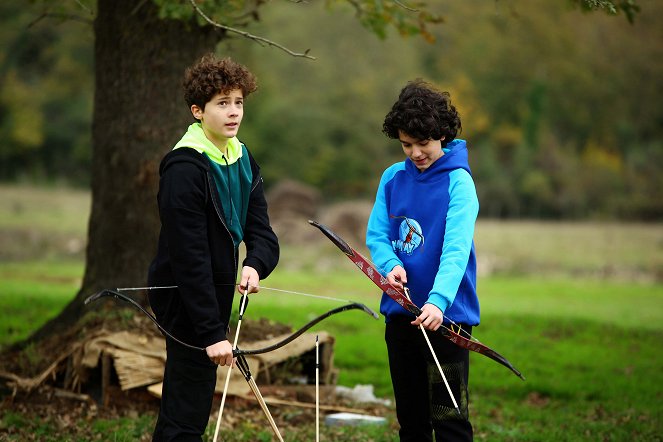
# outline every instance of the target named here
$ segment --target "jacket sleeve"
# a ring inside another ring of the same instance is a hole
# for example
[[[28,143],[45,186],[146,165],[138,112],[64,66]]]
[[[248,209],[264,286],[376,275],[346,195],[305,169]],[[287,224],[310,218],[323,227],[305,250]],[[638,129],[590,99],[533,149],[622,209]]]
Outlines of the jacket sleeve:
[[[461,168],[451,172],[451,182],[449,188],[449,206],[446,218],[446,224],[444,236],[444,242],[439,267],[427,303],[433,304],[444,312],[454,301],[467,266],[472,247],[475,225],[479,209],[479,204],[474,183],[469,173]]]
[[[221,322],[219,308],[215,292],[207,231],[206,203],[207,191],[205,176],[195,164],[187,162],[178,162],[170,166],[161,177],[159,195],[159,210],[163,230],[167,238],[170,262],[184,307],[202,344],[207,346],[226,339],[226,325]]]
[[[246,248],[246,256],[242,265],[253,267],[258,273],[261,280],[266,278],[274,269],[278,263],[280,251],[278,240],[270,224],[268,213],[268,206],[264,194],[263,181],[259,167],[249,152],[253,177],[246,222],[244,228],[244,241]]]

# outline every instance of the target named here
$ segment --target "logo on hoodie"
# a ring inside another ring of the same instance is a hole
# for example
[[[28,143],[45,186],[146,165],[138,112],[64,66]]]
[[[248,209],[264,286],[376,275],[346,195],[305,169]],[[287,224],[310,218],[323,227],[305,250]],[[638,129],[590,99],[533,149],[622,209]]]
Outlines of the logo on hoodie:
[[[395,252],[402,252],[410,256],[421,244],[422,248],[424,244],[424,236],[420,224],[414,219],[403,216],[398,216],[390,215],[391,218],[399,219],[403,220],[399,227],[399,238],[392,241],[392,247]]]

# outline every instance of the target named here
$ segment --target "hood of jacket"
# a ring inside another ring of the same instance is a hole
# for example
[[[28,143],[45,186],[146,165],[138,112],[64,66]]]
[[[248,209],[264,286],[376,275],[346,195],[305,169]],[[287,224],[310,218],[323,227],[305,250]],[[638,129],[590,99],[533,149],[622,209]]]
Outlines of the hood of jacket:
[[[194,149],[200,153],[204,153],[213,161],[219,164],[226,165],[233,164],[241,158],[243,154],[242,144],[236,136],[228,140],[227,151],[226,155],[215,145],[207,138],[203,130],[201,123],[193,123],[188,127],[187,131],[174,147],[173,150],[179,149],[185,147]]]
[[[449,143],[443,148],[444,154],[422,173],[408,157],[405,161],[405,168],[406,172],[414,177],[418,181],[428,182],[435,181],[453,170],[461,168],[467,170],[468,173],[471,173],[468,161],[468,155],[466,141],[461,139],[455,139]]]

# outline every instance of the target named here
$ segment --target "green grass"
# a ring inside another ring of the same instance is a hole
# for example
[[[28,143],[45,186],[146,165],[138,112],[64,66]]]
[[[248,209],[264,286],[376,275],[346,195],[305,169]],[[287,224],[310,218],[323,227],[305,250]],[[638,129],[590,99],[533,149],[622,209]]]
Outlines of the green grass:
[[[14,263],[3,263],[0,269],[0,309],[2,316],[0,323],[0,347],[25,339],[40,326],[59,313],[67,302],[72,300],[80,286],[83,269],[82,261],[46,261]]]
[[[124,417],[116,419],[96,419],[90,422],[70,422],[65,415],[61,419],[45,418],[37,419],[33,416],[11,411],[4,414],[0,419],[0,441],[23,441],[30,440],[44,442],[81,442],[94,441],[133,442],[140,440],[145,440],[144,435],[149,434],[154,426],[154,416],[138,416],[131,418]],[[29,428],[29,432],[19,432],[20,428]]]
[[[475,425],[488,434],[487,440],[656,440],[661,430],[661,398],[660,359],[656,352],[663,336],[660,331],[654,332],[607,326],[603,323],[556,320],[546,320],[511,317],[507,321],[520,323],[518,327],[509,326],[504,320],[495,322],[495,326],[502,326],[506,331],[528,333],[528,339],[517,339],[517,346],[507,345],[503,349],[527,376],[527,382],[517,385],[499,379],[504,376],[497,372],[496,368],[474,360],[472,387],[474,396]]]
[[[471,384],[471,413],[477,440],[498,441],[549,441],[565,440],[656,441],[662,433],[663,399],[663,359],[658,355],[663,338],[663,286],[655,284],[602,282],[571,279],[493,277],[480,279],[483,324],[475,329],[475,335],[483,342],[507,357],[528,379],[524,382],[496,363],[480,355],[472,355]],[[330,317],[310,332],[328,331],[335,336],[335,364],[340,370],[339,385],[373,384],[377,396],[391,398],[391,392],[383,340],[383,324],[359,311],[349,311]],[[58,270],[69,277],[57,279],[54,272],[45,272],[40,262],[24,266],[15,264],[10,271],[3,271],[0,283],[4,311],[10,308],[24,321],[23,336],[30,331],[27,321],[41,321],[69,300],[75,290],[76,274],[82,267],[64,265]],[[351,299],[377,309],[377,294],[360,273],[352,270],[317,275],[276,271],[263,285]],[[265,317],[297,327],[341,303],[264,290],[252,298],[246,317]],[[397,440],[391,415],[392,426],[360,429],[323,428],[328,440],[364,440],[387,441]],[[90,432],[108,435],[107,428],[112,426],[116,440],[132,440],[132,435],[150,431],[150,416],[135,419],[95,422]],[[232,434],[224,434],[226,441],[270,440],[266,428],[247,427]],[[3,425],[25,425],[37,432],[48,432],[48,423],[42,423],[36,428],[19,415],[3,416]],[[312,440],[312,429],[303,426],[285,440]],[[53,280],[49,286],[29,280],[42,275]],[[2,327],[0,337],[5,343],[15,340]],[[30,302],[24,302],[25,293],[31,293]]]
[[[663,322],[663,285],[655,283],[640,283],[586,279],[540,277],[542,278],[529,277],[498,277],[484,278],[478,282],[479,288],[483,321],[490,321],[491,315],[532,315],[536,317],[558,317],[568,319],[596,321],[622,327],[662,330]]]

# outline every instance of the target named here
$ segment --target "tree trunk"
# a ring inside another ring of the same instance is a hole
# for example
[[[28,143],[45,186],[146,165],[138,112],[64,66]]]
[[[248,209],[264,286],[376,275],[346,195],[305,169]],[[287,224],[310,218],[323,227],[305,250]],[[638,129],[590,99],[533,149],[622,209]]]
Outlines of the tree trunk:
[[[159,19],[155,5],[151,1],[139,2],[132,0],[98,0],[98,13],[95,22],[95,87],[93,125],[93,147],[91,180],[92,204],[89,226],[85,273],[82,286],[75,298],[62,312],[33,335],[31,341],[73,325],[85,312],[83,302],[87,296],[102,288],[140,286],[144,284],[148,265],[155,251],[159,225],[156,197],[159,160],[179,139],[192,119],[183,99],[181,83],[185,68],[206,53],[212,52],[223,34],[208,26],[202,28],[193,23]]]

